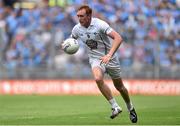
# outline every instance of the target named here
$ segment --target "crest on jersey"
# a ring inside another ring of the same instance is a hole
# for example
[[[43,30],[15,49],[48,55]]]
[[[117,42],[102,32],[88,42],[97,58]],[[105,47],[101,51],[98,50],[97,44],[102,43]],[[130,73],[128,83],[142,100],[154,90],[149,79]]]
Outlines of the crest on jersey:
[[[87,40],[86,43],[88,47],[92,50],[95,49],[97,49],[98,44],[97,41],[95,41],[91,39],[92,40]]]

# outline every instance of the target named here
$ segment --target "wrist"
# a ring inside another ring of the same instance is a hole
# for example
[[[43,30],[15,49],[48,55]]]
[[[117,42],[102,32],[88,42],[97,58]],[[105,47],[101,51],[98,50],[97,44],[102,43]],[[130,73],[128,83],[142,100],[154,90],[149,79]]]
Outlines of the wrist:
[[[112,57],[112,55],[108,54],[107,55],[108,57]]]

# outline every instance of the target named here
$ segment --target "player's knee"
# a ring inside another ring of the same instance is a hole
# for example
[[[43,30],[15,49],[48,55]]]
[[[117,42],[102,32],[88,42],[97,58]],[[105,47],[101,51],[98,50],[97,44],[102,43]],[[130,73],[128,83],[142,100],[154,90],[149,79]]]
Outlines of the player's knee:
[[[103,83],[103,80],[99,79],[95,79],[96,83],[99,84]]]
[[[99,84],[103,83],[103,79],[100,77],[95,77],[95,80],[97,84]]]

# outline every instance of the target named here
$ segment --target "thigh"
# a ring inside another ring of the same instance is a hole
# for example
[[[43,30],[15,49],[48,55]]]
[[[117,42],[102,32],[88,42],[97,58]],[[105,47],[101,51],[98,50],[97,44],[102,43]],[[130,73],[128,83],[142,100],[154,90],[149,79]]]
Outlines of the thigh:
[[[107,68],[107,72],[112,79],[116,79],[121,78],[121,71],[120,67],[116,67],[118,68]]]
[[[114,59],[110,61],[110,62],[107,66],[106,68],[107,72],[110,76],[112,79],[116,79],[121,78],[121,71],[120,64],[118,60],[119,59],[114,58]]]
[[[104,74],[104,73],[101,68],[100,68],[96,66],[97,67],[93,67],[92,70],[92,71],[94,78],[94,79],[98,81],[103,80]]]
[[[90,63],[93,75],[95,79],[102,79],[104,76],[105,71],[105,67],[102,63],[101,65],[101,61],[98,59],[90,59]]]

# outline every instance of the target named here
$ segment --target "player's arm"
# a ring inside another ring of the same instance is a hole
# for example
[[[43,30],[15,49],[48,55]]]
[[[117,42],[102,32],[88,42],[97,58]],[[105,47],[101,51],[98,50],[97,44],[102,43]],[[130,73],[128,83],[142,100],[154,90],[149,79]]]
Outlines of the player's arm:
[[[113,29],[111,32],[107,34],[107,35],[113,39],[112,47],[111,48],[109,52],[107,53],[109,54],[104,55],[106,56],[101,57],[102,63],[103,63],[107,64],[110,60],[121,44],[123,40],[121,36],[119,35],[120,34],[115,31]]]
[[[117,50],[121,44],[123,40],[119,33],[117,33],[117,32],[113,30],[114,31],[112,31],[107,35],[113,39],[113,41],[112,46],[108,54],[106,55],[109,55],[111,58]]]
[[[72,30],[71,35],[70,34],[69,38],[77,39],[76,40],[78,39],[77,28],[75,26]],[[63,50],[64,48],[64,42],[62,42],[61,47]]]

